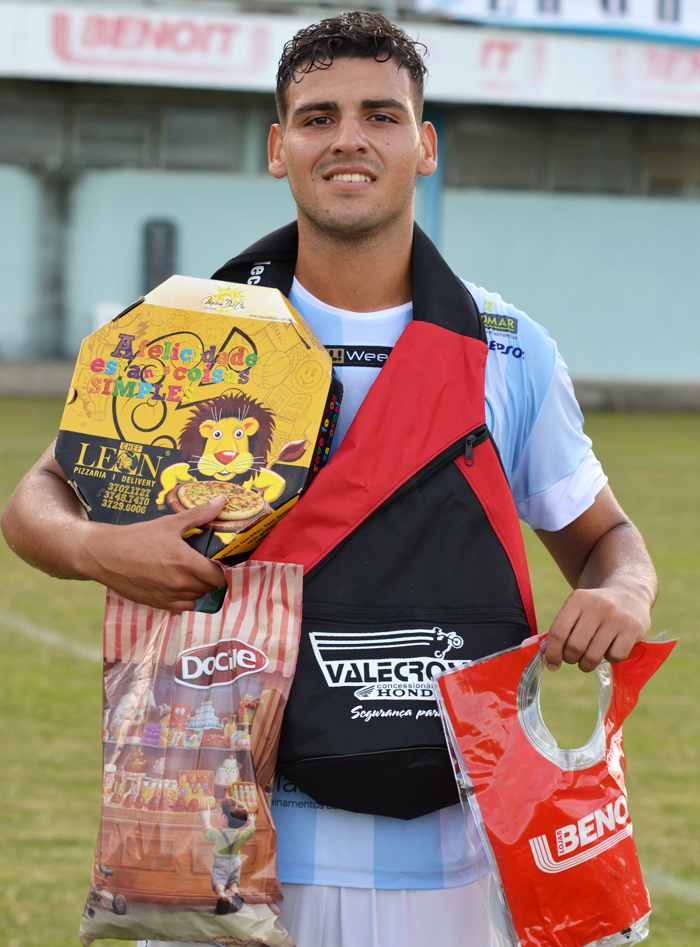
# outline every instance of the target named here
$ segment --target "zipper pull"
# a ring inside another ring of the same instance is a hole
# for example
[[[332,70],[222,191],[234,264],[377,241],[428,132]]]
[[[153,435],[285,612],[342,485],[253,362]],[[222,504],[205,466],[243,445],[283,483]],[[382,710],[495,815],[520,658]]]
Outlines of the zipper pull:
[[[472,466],[474,463],[474,458],[473,447],[476,442],[476,438],[474,434],[469,434],[465,440],[465,450],[464,452],[465,462],[467,466]]]

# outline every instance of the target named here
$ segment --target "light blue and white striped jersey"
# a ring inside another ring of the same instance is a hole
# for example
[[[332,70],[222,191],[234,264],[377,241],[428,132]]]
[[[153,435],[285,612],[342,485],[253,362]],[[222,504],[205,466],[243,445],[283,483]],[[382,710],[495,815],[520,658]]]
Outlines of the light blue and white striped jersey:
[[[607,480],[583,431],[583,421],[565,365],[547,331],[498,296],[466,283],[485,321],[489,348],[485,378],[486,420],[496,442],[521,518],[533,528],[560,530],[587,509]],[[279,836],[278,858],[281,881],[292,883],[399,889],[454,887],[476,880],[476,861],[467,838],[461,806],[455,806],[409,821],[343,811],[320,805],[278,776],[273,797],[273,813]],[[335,309],[313,298],[295,279],[289,299],[326,347],[337,350],[337,371],[346,390],[334,443],[337,448],[381,366],[381,362],[411,319],[412,304],[374,313],[356,313]]]

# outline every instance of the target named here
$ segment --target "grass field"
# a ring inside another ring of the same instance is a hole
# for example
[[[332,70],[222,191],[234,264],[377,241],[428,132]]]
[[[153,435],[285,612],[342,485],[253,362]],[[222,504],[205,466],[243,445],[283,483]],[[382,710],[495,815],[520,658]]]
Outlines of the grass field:
[[[101,774],[100,723],[101,681],[99,655],[104,594],[95,584],[52,580],[18,561],[2,543],[0,547],[0,641],[4,653],[0,674],[0,724],[2,739],[0,886],[0,946],[5,947],[67,947],[74,944],[86,893],[99,814]],[[681,639],[672,657],[648,686],[625,728],[630,801],[636,840],[654,905],[649,947],[696,947],[700,942],[700,720],[696,695],[700,666],[700,638],[696,620],[700,573],[700,416],[598,414],[587,417],[587,427],[619,500],[643,531],[660,575],[662,591],[654,613],[654,629]],[[62,408],[59,400],[0,399],[0,504],[4,504],[15,483],[54,436]],[[594,678],[569,668],[546,677],[543,704],[546,720],[562,745],[579,746],[588,738],[596,716]],[[547,627],[568,589],[533,534],[526,535],[541,628]],[[71,651],[61,642],[66,639],[75,644]]]

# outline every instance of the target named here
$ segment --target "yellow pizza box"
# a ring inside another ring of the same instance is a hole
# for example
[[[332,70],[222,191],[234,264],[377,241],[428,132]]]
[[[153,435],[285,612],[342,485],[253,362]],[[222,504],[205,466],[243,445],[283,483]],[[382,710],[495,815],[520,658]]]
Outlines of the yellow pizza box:
[[[275,289],[174,275],[82,342],[56,444],[56,459],[93,520],[127,525],[186,510],[224,492],[228,500],[220,518],[187,535],[188,542],[207,557],[231,560],[253,551],[281,516],[289,510],[328,458],[343,393],[327,351],[282,294]]]

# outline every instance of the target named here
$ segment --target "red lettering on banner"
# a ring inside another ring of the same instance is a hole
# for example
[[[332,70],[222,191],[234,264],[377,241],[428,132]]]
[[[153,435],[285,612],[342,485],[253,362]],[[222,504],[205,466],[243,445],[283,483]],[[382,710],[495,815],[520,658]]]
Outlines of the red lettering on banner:
[[[150,23],[148,33],[152,39],[153,43],[156,50],[166,49],[169,44],[170,28],[168,23],[164,21],[156,26]]]
[[[84,46],[91,47],[99,45],[102,41],[101,37],[103,18],[98,16],[88,16],[85,21],[83,27],[82,42]],[[54,30],[56,26],[56,21],[54,21]]]
[[[140,47],[143,44],[145,36],[148,30],[148,22],[134,17],[123,16],[125,17],[119,17],[112,23],[112,30],[111,43],[115,48],[124,49],[132,49]]]
[[[179,51],[190,51],[196,47],[200,46],[199,33],[195,24],[190,21],[183,21],[176,24],[172,29],[172,44],[173,48]]]
[[[652,49],[646,51],[646,61],[647,71],[650,78],[675,83],[689,83],[700,79],[700,56],[698,52],[672,49]]]
[[[198,24],[192,20],[181,20],[177,22],[162,20],[157,24],[144,17],[130,16],[111,17],[93,14],[85,18],[81,39],[82,46],[93,48],[107,46],[115,49],[134,50],[150,46],[157,50],[169,48],[177,52],[189,52],[196,50],[206,53],[213,52],[225,57],[231,50],[231,39],[241,30],[238,24],[212,23]],[[217,34],[221,37],[218,50],[211,43],[212,37]]]
[[[534,42],[504,39],[485,39],[481,45],[478,65],[481,86],[486,89],[508,92],[519,92],[523,90],[531,90],[540,84],[543,78],[546,65],[546,45],[539,41]]]
[[[482,46],[480,61],[481,68],[485,70],[491,69],[502,74],[507,73],[511,64],[511,60],[512,54],[522,45],[516,41],[494,40],[490,40],[485,42]]]
[[[222,32],[222,43],[220,53],[223,55],[227,55],[229,51],[232,38],[238,30],[238,26],[231,24],[216,24],[210,28]]]
[[[613,48],[611,58],[613,80],[619,91],[634,99],[697,103],[700,99],[700,52],[693,49],[647,45],[640,49],[628,48],[621,45]]]
[[[252,76],[265,67],[272,31],[261,24],[249,26],[238,23],[208,20],[203,18],[136,15],[84,14],[72,11],[54,13],[52,17],[52,44],[57,57],[65,62],[96,67],[159,70],[185,69],[189,71]]]

